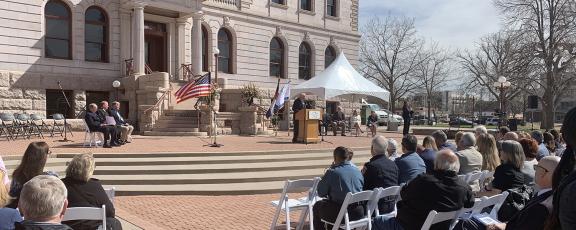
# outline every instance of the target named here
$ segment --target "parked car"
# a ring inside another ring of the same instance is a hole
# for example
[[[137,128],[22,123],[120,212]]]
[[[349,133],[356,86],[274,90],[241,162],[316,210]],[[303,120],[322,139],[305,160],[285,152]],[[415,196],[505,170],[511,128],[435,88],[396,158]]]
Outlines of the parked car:
[[[449,123],[450,126],[464,126],[468,125],[470,126],[474,126],[474,124],[473,122],[466,119],[465,118],[457,117],[458,118],[451,119]]]
[[[501,119],[500,118],[492,117],[493,118],[488,118],[485,123],[486,125],[490,125],[497,126],[501,123]]]
[[[379,105],[375,104],[363,104],[362,107],[361,111],[372,110],[370,111],[375,111],[379,118],[378,123],[379,125],[383,125],[387,124],[389,120],[390,114],[392,114],[392,117],[401,124],[405,121],[403,119],[401,116],[394,114],[388,110],[386,109],[382,109]],[[366,121],[362,122],[365,123],[365,122]]]

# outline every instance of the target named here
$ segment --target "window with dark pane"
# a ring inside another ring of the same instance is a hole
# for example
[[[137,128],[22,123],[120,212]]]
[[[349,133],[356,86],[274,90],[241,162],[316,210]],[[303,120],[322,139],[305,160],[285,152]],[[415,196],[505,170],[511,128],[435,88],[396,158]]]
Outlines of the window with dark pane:
[[[312,1],[314,0],[300,0],[300,9],[310,11],[312,11]]]
[[[335,49],[331,46],[328,46],[325,51],[325,68],[328,68],[332,63],[335,59],[336,57],[336,53]]]
[[[271,41],[270,46],[270,76],[280,77],[281,78],[285,78],[283,68],[284,70],[284,46],[282,42],[278,37],[274,37]]]
[[[326,13],[330,16],[337,17],[337,1],[339,0],[326,0],[327,2],[327,11]]]
[[[219,30],[218,35],[218,48],[220,52],[218,58],[218,67],[220,72],[228,73],[232,73],[232,41],[230,33],[227,29],[223,28]]]
[[[208,58],[208,34],[207,30],[203,25],[202,27],[202,69],[204,72],[208,72],[208,65],[209,67]]]
[[[64,2],[57,0],[49,0],[45,7],[45,32],[46,30],[45,39],[45,56],[49,58],[72,59],[71,50],[71,12],[68,6]]]
[[[85,61],[104,62],[108,62],[108,20],[106,15],[102,9],[98,7],[93,6],[88,8],[85,15]]]
[[[303,42],[300,46],[299,51],[299,79],[303,79],[307,80],[311,78],[311,65],[312,55],[310,47],[307,43]]]
[[[273,3],[281,4],[284,5],[285,4],[285,0],[272,0]]]

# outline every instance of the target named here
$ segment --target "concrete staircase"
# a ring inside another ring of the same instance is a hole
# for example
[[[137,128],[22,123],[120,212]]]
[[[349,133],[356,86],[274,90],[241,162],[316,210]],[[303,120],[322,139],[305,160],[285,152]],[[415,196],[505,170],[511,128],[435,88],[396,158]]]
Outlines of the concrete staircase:
[[[333,159],[331,151],[321,150],[297,150],[297,151],[214,153],[170,153],[126,154],[114,153],[96,154],[96,169],[93,177],[100,179],[105,187],[115,187],[118,195],[230,195],[279,193],[283,187],[285,180],[311,178],[322,175]],[[75,154],[58,154],[56,158],[50,159],[46,169],[58,172],[63,178],[65,174],[65,164]],[[355,151],[353,162],[360,166],[370,158],[370,152],[366,149]],[[17,166],[18,161],[12,160],[6,162],[10,172]]]
[[[198,132],[198,121],[199,111],[195,110],[168,110],[160,117],[156,123],[154,128],[150,131],[145,131],[142,135],[149,136],[207,136],[207,132]]]

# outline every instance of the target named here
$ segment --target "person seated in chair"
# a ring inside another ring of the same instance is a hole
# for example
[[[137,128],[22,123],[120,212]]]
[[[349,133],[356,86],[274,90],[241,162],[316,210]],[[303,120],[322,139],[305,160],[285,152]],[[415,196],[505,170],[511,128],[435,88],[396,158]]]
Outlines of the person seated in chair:
[[[345,115],[342,111],[342,109],[339,105],[337,108],[337,110],[332,116],[332,123],[334,135],[335,137],[337,134],[338,129],[341,128],[341,135],[343,136],[347,136],[345,135],[346,129],[346,120]]]
[[[329,127],[331,126],[332,120],[331,122],[331,117],[330,115],[325,113],[325,108],[322,108],[322,120],[319,121],[319,127],[320,135],[327,135]],[[321,129],[324,128],[324,130]]]
[[[100,109],[98,109],[97,114],[104,123],[106,123],[106,118],[110,116],[109,109],[109,105],[107,101],[101,101],[100,104]],[[121,145],[125,143],[121,141],[120,140],[121,129],[116,126],[111,126],[114,127],[116,130],[116,135],[117,133],[116,139],[118,140],[117,143]],[[109,124],[107,125],[111,125],[113,124]]]
[[[97,115],[98,106],[93,103],[88,105],[89,109],[85,115],[85,120],[88,127],[91,132],[100,132],[104,134],[104,142],[103,147],[107,148],[111,148],[113,146],[120,146],[117,141],[117,137],[116,128],[105,124],[101,117]],[[108,144],[108,139],[110,141]]]
[[[378,121],[378,116],[375,111],[371,111],[371,113],[367,120],[367,125],[371,131],[372,137],[375,137],[377,131]]]
[[[445,212],[457,211],[463,208],[471,208],[474,204],[474,196],[471,187],[463,181],[459,179],[457,174],[460,166],[458,156],[450,150],[442,150],[437,153],[434,164],[434,171],[430,174],[421,174],[404,186],[400,193],[402,200],[397,203],[397,217],[381,216],[374,218],[374,229],[379,230],[407,230],[420,229],[424,223],[430,211]],[[431,230],[449,229],[450,221],[445,221],[432,225]]]
[[[121,137],[120,140],[125,143],[130,143],[129,139],[131,139],[131,135],[134,129],[134,127],[125,121],[119,111],[120,107],[120,103],[116,101],[114,101],[109,111],[109,114],[115,119],[117,127],[119,128],[121,133]]]
[[[335,221],[346,196],[348,192],[357,193],[362,191],[364,182],[363,176],[358,168],[349,161],[352,155],[352,151],[347,148],[339,146],[333,152],[334,161],[332,165],[326,172],[319,183],[317,188],[318,196],[326,198],[315,203],[313,207],[313,221],[314,229],[319,230],[326,229],[322,220],[333,222]],[[351,204],[347,207],[350,220],[356,220],[360,218],[364,215],[364,206],[360,204]],[[335,223],[339,225],[341,223]]]

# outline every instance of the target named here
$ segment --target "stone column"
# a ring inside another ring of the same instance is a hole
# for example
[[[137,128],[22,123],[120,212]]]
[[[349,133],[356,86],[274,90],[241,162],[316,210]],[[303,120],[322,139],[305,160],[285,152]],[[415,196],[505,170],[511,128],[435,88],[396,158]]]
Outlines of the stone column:
[[[186,42],[186,29],[185,29],[188,18],[180,18],[178,19],[177,20],[177,47],[178,63],[176,68],[179,70],[177,78],[180,80],[186,80],[188,79],[184,79],[183,73],[183,69],[181,69],[181,64],[186,64],[185,60]]]
[[[133,50],[133,57],[134,61],[133,63],[134,67],[134,71],[136,75],[145,75],[145,53],[144,22],[144,10],[145,4],[135,4],[133,11],[133,40],[134,38],[133,45],[134,43]]]
[[[130,10],[121,8],[120,11],[120,41],[121,57],[120,61],[121,65],[122,75],[126,74],[126,66],[124,61],[131,58],[132,54],[131,53],[131,32],[132,30],[131,25],[131,21]]]
[[[202,74],[202,30],[201,26],[202,26],[201,22],[203,21],[203,12],[199,11],[201,12],[194,13],[192,17],[193,18],[192,35],[192,45],[191,49],[192,55],[192,72],[195,76]]]

